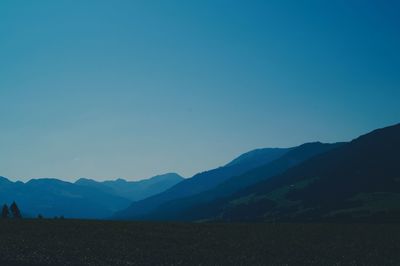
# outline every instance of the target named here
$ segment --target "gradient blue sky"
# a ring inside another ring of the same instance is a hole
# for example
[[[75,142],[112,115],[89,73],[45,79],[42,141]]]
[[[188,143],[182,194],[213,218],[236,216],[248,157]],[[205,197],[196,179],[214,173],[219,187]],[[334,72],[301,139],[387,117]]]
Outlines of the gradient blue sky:
[[[41,0],[35,1],[1,0],[0,6],[0,175],[23,180],[35,177],[56,177],[71,180],[81,177],[104,179],[120,177],[138,179],[165,172],[175,171],[186,176],[221,165],[243,152],[260,147],[286,147],[317,140],[328,142],[348,140],[373,129],[400,122],[400,6],[398,1],[222,1],[218,0],[180,1],[83,1]]]

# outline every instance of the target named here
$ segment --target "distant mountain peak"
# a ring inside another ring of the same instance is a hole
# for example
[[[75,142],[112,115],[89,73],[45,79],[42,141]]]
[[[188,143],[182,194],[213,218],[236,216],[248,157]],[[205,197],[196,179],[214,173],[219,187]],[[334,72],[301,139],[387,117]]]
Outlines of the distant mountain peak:
[[[9,183],[13,182],[8,179],[8,178],[1,176],[0,177],[0,183],[6,183],[11,182]]]
[[[169,173],[162,174],[154,176],[148,179],[158,179],[173,178],[184,179],[183,177],[178,174],[173,172],[169,172]]]
[[[61,180],[56,178],[34,178],[30,179],[27,183],[26,181],[27,184],[34,183],[69,183],[71,182]]]
[[[121,178],[116,178],[113,182],[122,183],[126,183],[129,182],[125,179]],[[107,181],[102,181],[105,182]]]
[[[79,185],[88,185],[86,186],[95,185],[99,183],[99,182],[93,179],[87,178],[80,178],[74,182],[74,184]]]
[[[145,179],[137,180],[130,181],[122,178],[118,178],[113,180],[97,181],[92,179],[82,178],[78,179],[75,183],[76,185],[94,187],[103,191],[126,198],[130,200],[136,201],[161,192],[167,189],[183,180],[183,177],[175,173],[168,173],[159,175]]]
[[[226,163],[225,167],[233,166],[234,165],[246,163],[250,161],[254,161],[255,157],[260,158],[257,160],[263,163],[261,164],[265,163],[265,158],[270,158],[269,161],[271,161],[278,158],[290,150],[290,148],[258,148],[260,149],[255,149],[242,154],[231,161],[227,164]]]

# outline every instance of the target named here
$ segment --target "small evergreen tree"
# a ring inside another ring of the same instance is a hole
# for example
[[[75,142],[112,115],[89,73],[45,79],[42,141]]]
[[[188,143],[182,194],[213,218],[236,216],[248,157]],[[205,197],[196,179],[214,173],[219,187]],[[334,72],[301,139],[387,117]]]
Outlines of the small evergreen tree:
[[[3,219],[7,219],[9,216],[9,209],[7,205],[5,204],[4,203],[2,210],[2,217]]]
[[[42,214],[38,214],[37,218],[39,219],[43,219],[43,218]]]
[[[10,208],[13,218],[18,219],[22,218],[20,211],[16,203],[15,204],[15,200],[11,205]]]

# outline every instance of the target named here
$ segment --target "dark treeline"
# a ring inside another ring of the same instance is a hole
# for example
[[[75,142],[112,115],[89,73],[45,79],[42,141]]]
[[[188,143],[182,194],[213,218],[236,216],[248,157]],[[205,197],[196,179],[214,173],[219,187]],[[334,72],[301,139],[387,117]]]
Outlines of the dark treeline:
[[[1,215],[2,219],[12,218],[17,219],[21,219],[22,217],[21,213],[15,201],[10,205],[10,207],[7,206],[7,204],[4,204],[3,206]]]

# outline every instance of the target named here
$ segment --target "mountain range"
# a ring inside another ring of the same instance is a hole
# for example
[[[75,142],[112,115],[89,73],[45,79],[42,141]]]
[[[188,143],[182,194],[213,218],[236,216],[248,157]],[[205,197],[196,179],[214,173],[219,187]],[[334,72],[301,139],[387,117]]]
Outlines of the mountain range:
[[[247,221],[292,222],[296,221],[307,222],[311,221],[358,222],[362,221],[375,222],[400,222],[400,123],[393,126],[376,130],[360,137],[348,143],[309,159],[298,165],[289,169],[283,173],[262,181],[250,187],[241,190],[231,196],[218,199],[205,205],[200,205],[190,210],[185,214],[195,219],[204,220]]]
[[[15,200],[26,216],[35,216],[40,214],[45,217],[64,216],[68,218],[77,218],[98,219],[108,217],[118,210],[128,207],[133,198],[140,199],[144,197],[158,193],[174,185],[183,180],[182,176],[172,173],[170,173],[139,181],[133,181],[129,182],[121,179],[110,181],[99,182],[87,179],[80,179],[74,183],[67,182],[53,178],[32,179],[25,183],[19,181],[13,182],[4,177],[0,177],[0,203],[10,203]]]
[[[198,205],[212,206],[214,200],[234,194],[236,192],[260,182],[281,173],[290,168],[295,166],[312,157],[338,147],[344,143],[327,144],[316,142],[314,143],[307,143],[290,149],[288,152],[277,159],[258,167],[256,167],[240,175],[236,175],[223,182],[212,189],[195,195],[164,203],[155,210],[143,217],[145,219],[181,220],[194,220],[200,214],[199,212],[191,213],[191,209],[199,207]]]
[[[242,191],[231,197],[212,203],[217,210],[216,215],[202,218],[233,221],[237,220],[262,221],[373,221],[382,222],[399,221],[400,217],[400,123],[393,126],[377,130],[362,136],[341,147],[315,157],[283,173]]]
[[[175,173],[166,173],[168,174],[158,175],[151,178],[135,181],[129,181],[120,178],[115,180],[109,180],[100,182],[92,179],[82,178],[79,179],[74,183],[81,186],[85,186],[95,188],[112,195],[123,197],[132,201],[137,201],[162,192],[182,181],[184,178],[179,175]]]
[[[166,202],[187,197],[210,190],[225,181],[233,177],[244,173],[259,166],[272,161],[280,157],[289,151],[291,149],[267,148],[265,149],[258,149],[241,155],[224,166],[197,174],[190,178],[186,179],[178,184],[163,192],[143,200],[133,202],[128,209],[122,211],[115,214],[113,218],[122,219],[139,219],[156,209]]]
[[[46,217],[63,215],[72,218],[79,218],[169,221],[233,221],[286,222],[297,221],[304,222],[339,221],[400,222],[400,124],[375,130],[351,141],[329,144],[317,142],[312,142],[289,148],[270,148],[258,149],[242,154],[223,166],[196,174],[192,177],[184,179],[174,172],[139,181],[127,181],[123,179],[101,182],[86,178],[82,178],[73,183],[63,181],[56,179],[33,179],[25,183],[19,181],[13,182],[0,176],[0,202],[9,203],[15,200],[26,215],[36,215],[40,213]]]
[[[277,157],[241,171],[230,171],[232,164],[197,175],[157,195],[133,203],[125,210],[115,213],[115,219],[198,221],[321,221],[400,221],[400,124],[370,132],[347,143],[323,144],[318,142],[305,144],[288,149]],[[211,178],[215,181],[206,189],[192,193],[192,188],[201,187],[202,182]],[[231,161],[241,166],[241,158],[256,158],[257,156],[243,156]]]

